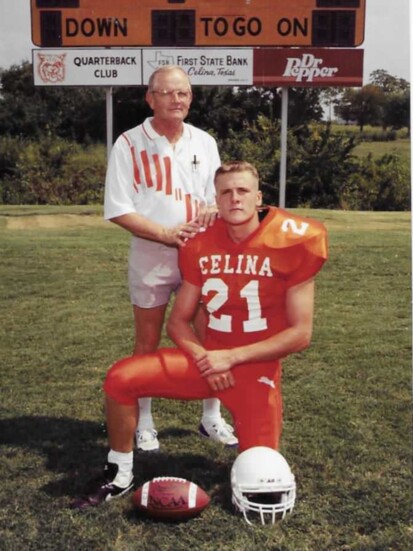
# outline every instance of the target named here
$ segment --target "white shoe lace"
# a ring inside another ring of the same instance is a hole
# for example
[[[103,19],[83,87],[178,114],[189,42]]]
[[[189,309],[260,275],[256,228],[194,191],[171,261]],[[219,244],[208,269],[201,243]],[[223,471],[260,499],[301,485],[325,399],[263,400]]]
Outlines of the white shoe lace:
[[[203,426],[209,435],[214,439],[216,439],[224,443],[227,443],[224,441],[232,441],[233,439],[235,445],[237,439],[234,435],[234,428],[230,425],[223,419],[222,419],[212,424],[207,424]],[[212,437],[212,435],[213,434],[216,436]]]
[[[224,421],[223,421],[221,425],[220,426],[218,425],[216,430],[219,435],[225,437],[230,437],[233,435],[234,431],[233,427]]]
[[[141,431],[139,430],[137,431],[138,439],[139,442],[148,442],[157,439],[157,432],[155,429],[149,430],[150,429],[146,429]]]

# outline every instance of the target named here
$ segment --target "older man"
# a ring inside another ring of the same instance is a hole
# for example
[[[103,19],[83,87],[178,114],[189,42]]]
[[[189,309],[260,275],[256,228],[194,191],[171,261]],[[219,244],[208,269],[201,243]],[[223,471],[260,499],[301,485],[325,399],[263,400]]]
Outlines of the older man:
[[[202,229],[214,222],[216,213],[213,178],[220,161],[216,141],[209,134],[185,122],[192,100],[191,84],[185,70],[176,66],[162,66],[151,75],[145,99],[153,111],[153,117],[148,118],[140,125],[122,134],[114,145],[109,162],[105,187],[105,217],[131,233],[128,278],[135,325],[135,337],[134,354],[154,352],[159,344],[167,306],[172,295],[181,285],[181,276],[178,266],[178,248]],[[218,399],[208,399],[203,402],[203,414],[199,428],[201,435],[229,446],[238,445],[232,427],[226,423],[220,412],[220,405]],[[152,416],[151,397],[140,399],[140,418],[136,433],[137,449],[143,451],[156,451],[160,446]],[[204,330],[204,319],[200,311],[194,314],[194,323],[201,336]]]

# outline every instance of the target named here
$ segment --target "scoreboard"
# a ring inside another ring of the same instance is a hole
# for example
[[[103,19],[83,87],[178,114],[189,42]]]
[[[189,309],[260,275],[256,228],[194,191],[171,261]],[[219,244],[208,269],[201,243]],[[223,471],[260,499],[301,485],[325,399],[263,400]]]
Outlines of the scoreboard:
[[[312,47],[357,47],[364,42],[365,0],[137,0],[31,0],[32,42],[39,47],[155,47]]]

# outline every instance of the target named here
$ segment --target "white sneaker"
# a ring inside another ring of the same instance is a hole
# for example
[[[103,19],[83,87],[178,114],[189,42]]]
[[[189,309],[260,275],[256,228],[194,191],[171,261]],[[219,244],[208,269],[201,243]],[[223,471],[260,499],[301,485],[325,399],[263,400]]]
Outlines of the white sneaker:
[[[159,441],[157,437],[158,433],[155,429],[148,429],[142,430],[136,429],[136,442],[137,450],[146,452],[155,451],[159,450],[160,446]]]
[[[238,445],[238,440],[234,434],[234,430],[232,426],[226,423],[224,419],[220,419],[220,420],[210,424],[207,424],[202,422],[199,427],[199,431],[202,436],[209,439],[220,443],[225,445],[229,447],[234,447]]]

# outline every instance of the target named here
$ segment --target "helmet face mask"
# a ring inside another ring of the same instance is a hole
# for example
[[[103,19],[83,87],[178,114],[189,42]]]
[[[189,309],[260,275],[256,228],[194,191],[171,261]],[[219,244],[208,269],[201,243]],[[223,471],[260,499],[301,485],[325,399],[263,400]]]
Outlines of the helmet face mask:
[[[242,512],[247,523],[252,525],[251,518],[258,516],[262,524],[273,524],[278,520],[284,519],[287,513],[291,512],[294,506],[296,494],[296,486],[294,477],[284,457],[278,452],[270,448],[262,447],[255,447],[247,450],[240,454],[234,463],[231,472],[232,498],[233,503],[238,510]]]

